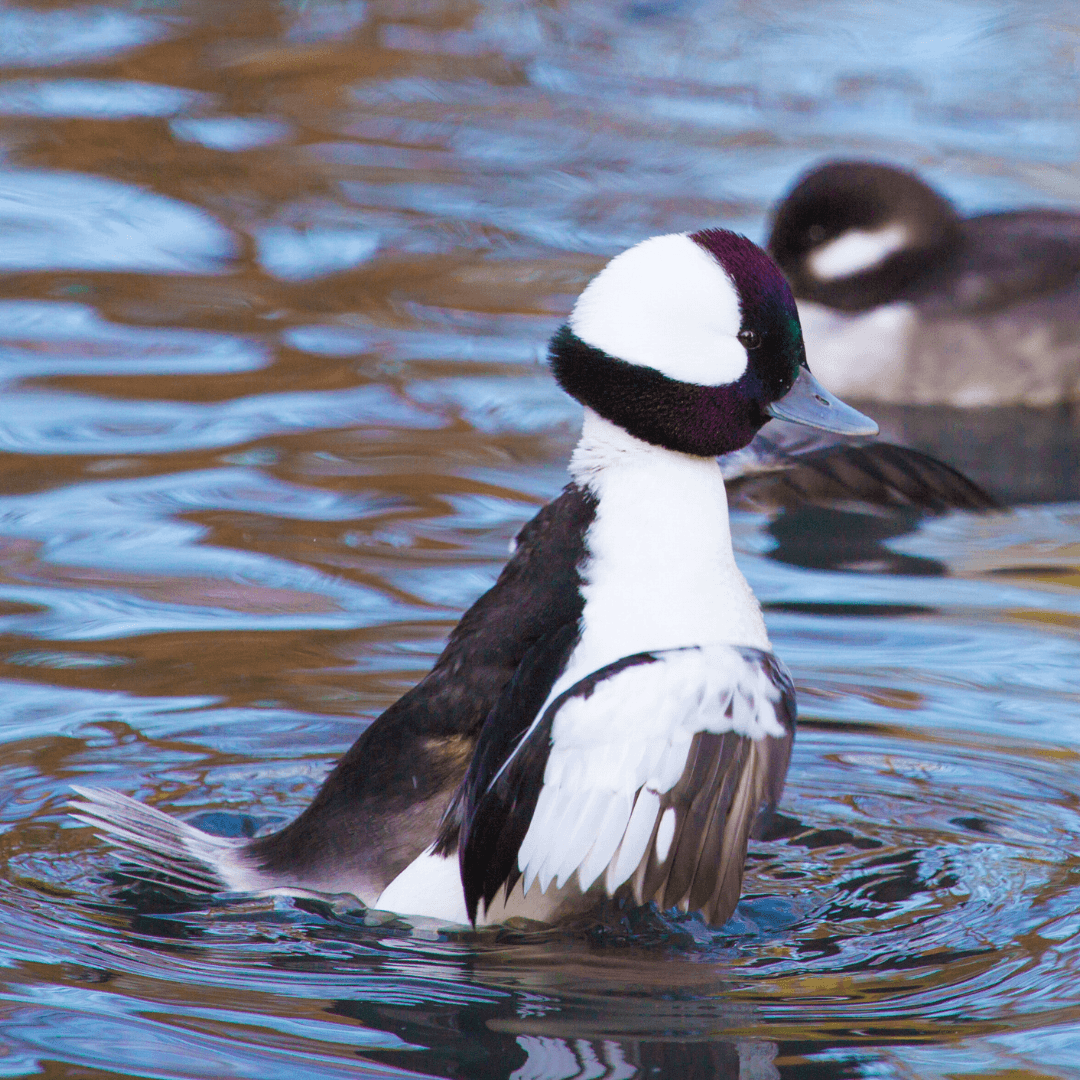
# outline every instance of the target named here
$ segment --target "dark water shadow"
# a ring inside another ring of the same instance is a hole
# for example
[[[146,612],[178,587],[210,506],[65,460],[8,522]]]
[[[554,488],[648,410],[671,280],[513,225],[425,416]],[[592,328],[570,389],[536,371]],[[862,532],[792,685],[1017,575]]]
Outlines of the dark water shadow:
[[[774,560],[803,568],[834,571],[839,570],[912,576],[942,576],[947,572],[943,563],[933,559],[908,555],[891,550],[886,542],[913,532],[925,516],[918,511],[862,512],[810,506],[784,511],[768,524],[767,531],[777,543],[768,556]]]

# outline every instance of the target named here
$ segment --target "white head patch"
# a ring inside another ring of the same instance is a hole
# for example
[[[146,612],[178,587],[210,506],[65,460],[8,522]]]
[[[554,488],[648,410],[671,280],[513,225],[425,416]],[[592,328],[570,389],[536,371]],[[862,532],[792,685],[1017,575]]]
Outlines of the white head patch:
[[[876,230],[849,230],[812,252],[808,260],[811,272],[821,280],[828,281],[853,275],[872,268],[906,246],[910,239],[908,230],[902,223],[893,223]]]
[[[741,322],[738,294],[734,284],[714,257],[683,233],[650,238],[614,258],[588,285],[577,301],[568,324],[582,341],[624,361],[650,367],[678,381],[715,387],[736,381],[747,368],[747,352],[737,338]]]

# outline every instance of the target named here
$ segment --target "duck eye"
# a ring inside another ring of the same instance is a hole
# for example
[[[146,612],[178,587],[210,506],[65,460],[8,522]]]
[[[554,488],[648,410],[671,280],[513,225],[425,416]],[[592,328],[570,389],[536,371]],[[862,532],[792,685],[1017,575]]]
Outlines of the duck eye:
[[[746,349],[756,349],[761,343],[761,336],[757,331],[750,329],[742,329],[736,336]]]

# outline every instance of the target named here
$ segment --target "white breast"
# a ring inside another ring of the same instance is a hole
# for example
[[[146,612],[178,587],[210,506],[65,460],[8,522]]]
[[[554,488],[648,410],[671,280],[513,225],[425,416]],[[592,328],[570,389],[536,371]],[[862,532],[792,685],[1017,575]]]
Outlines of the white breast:
[[[827,388],[844,398],[902,403],[909,400],[911,373],[911,346],[920,321],[911,304],[896,303],[853,314],[839,311],[802,299],[798,305],[809,367]]]
[[[646,444],[587,410],[582,438],[572,460],[571,471],[578,483],[589,487],[598,498],[597,514],[585,538],[588,556],[584,566],[582,635],[565,672],[551,692],[553,697],[585,675],[613,661],[638,652],[691,645],[728,643],[771,649],[759,605],[734,560],[723,479],[716,461],[680,454]]]

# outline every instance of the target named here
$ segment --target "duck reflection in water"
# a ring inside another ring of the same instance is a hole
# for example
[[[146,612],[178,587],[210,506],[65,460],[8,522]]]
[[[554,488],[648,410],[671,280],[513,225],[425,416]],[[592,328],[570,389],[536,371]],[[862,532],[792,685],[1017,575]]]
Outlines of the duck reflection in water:
[[[505,991],[486,1000],[453,1001],[454,991],[444,983],[444,1001],[396,1006],[372,1001],[336,1001],[332,1007],[334,1014],[350,1017],[370,1029],[392,1032],[412,1049],[365,1051],[364,1057],[395,1067],[435,1076],[490,1080],[779,1080],[777,1042],[753,1034],[761,1023],[754,1007],[728,997],[725,969],[716,962],[715,945],[705,948],[659,916],[632,912],[621,928],[645,936],[666,931],[670,940],[655,954],[637,947],[628,955],[622,935],[611,928],[620,947],[611,949],[564,932],[523,933],[499,931],[505,945],[472,953],[467,967],[446,966],[443,977],[460,976],[466,986],[481,992],[497,985]],[[491,931],[466,937],[490,940]]]
[[[484,1060],[462,1061],[461,1031],[445,1024],[446,1017],[430,1016],[423,1034],[415,1032],[416,1037],[430,1038],[435,1027],[445,1032],[446,1050],[434,1044],[427,1051],[378,1054],[378,1060],[403,1068],[419,1069],[437,1076],[467,1077],[471,1080],[644,1080],[653,1076],[659,1080],[780,1080],[781,1074],[774,1063],[779,1047],[769,1040],[738,1039],[682,1040],[576,1037],[536,1034],[486,1034]],[[342,1010],[342,1015],[353,1015],[352,1010]],[[497,1039],[501,1044],[497,1049],[491,1045]]]

